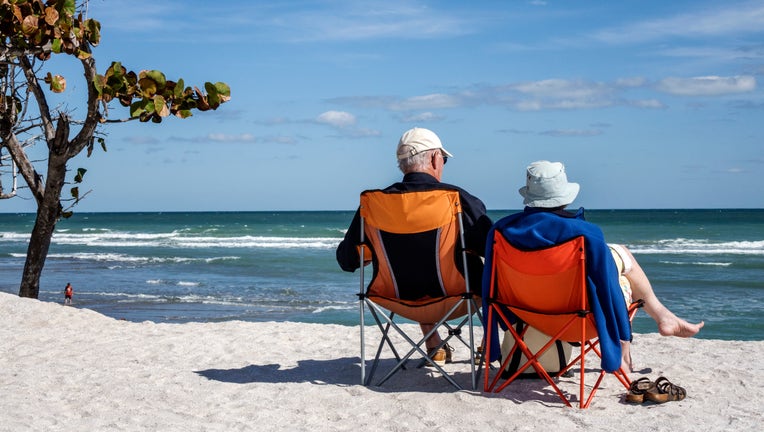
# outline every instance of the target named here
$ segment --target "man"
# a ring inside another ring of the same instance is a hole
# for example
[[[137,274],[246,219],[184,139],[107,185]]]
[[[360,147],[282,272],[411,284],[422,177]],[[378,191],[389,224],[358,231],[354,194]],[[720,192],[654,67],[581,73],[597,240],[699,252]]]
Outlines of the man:
[[[479,293],[482,264],[481,257],[485,248],[486,236],[492,224],[486,213],[485,205],[478,199],[459,187],[441,182],[444,167],[447,161],[453,155],[444,149],[438,136],[432,131],[422,128],[414,128],[405,132],[400,138],[397,149],[398,166],[404,175],[402,180],[387,187],[385,191],[411,192],[443,189],[457,190],[460,196],[466,246],[468,250],[468,262],[471,286]],[[359,258],[357,246],[360,236],[360,217],[357,210],[343,240],[339,245],[336,252],[337,261],[343,271],[354,272],[359,266]],[[432,356],[434,361],[441,364],[449,361],[451,356],[450,349],[441,349]],[[436,333],[425,342],[429,352],[441,343],[441,337]],[[426,335],[432,328],[432,324],[421,323],[422,332]]]
[[[72,303],[73,292],[73,288],[71,284],[67,283],[64,290],[65,297],[64,304],[67,305],[71,305]]]
[[[632,298],[644,300],[644,309],[658,324],[659,332],[665,336],[692,337],[703,327],[704,323],[692,324],[676,316],[658,300],[646,275],[629,251],[624,246],[607,244],[599,227],[584,220],[583,207],[574,213],[563,210],[576,199],[580,186],[567,181],[564,165],[558,162],[539,161],[528,165],[526,175],[526,185],[518,190],[524,199],[525,211],[500,219],[491,230],[501,230],[513,246],[528,249],[538,249],[558,244],[579,236],[585,236],[587,275],[591,287],[597,295],[590,297],[590,306],[595,316],[602,352],[602,369],[612,372],[622,366],[627,372],[633,370],[630,355],[631,328],[626,305]],[[492,257],[489,250],[486,254],[486,268]],[[496,359],[497,353],[491,353],[491,361]],[[489,288],[489,283],[484,279],[484,287]],[[627,281],[623,284],[621,276]],[[489,273],[484,278],[491,278]]]

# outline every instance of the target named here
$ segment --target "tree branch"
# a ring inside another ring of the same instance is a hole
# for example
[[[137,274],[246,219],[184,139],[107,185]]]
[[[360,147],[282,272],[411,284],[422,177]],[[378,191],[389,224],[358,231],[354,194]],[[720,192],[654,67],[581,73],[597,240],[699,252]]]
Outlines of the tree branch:
[[[33,66],[28,57],[24,56],[19,58],[19,63],[25,75],[29,88],[34,96],[40,109],[43,129],[46,137],[46,141],[50,142],[55,137],[55,129],[50,114],[50,109],[46,98],[33,69]]]
[[[26,156],[22,146],[19,142],[15,134],[10,132],[3,136],[3,144],[8,150],[13,160],[16,164],[25,181],[29,187],[38,204],[41,203],[44,196],[45,189],[42,177],[38,175],[34,167]]]
[[[87,85],[87,115],[79,132],[71,142],[68,152],[68,157],[73,158],[81,151],[92,141],[94,133],[97,127],[101,123],[102,117],[98,107],[100,102],[93,82],[96,76],[96,66],[95,61],[91,56],[81,60]]]

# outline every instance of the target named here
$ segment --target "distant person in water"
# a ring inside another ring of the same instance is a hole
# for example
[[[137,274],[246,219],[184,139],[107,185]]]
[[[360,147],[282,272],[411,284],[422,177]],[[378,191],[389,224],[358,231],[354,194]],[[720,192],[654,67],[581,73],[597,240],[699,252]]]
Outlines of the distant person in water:
[[[625,246],[606,243],[604,235],[598,226],[584,220],[584,209],[580,208],[575,212],[565,211],[566,207],[573,202],[579,191],[579,184],[567,181],[564,164],[558,162],[538,161],[528,165],[526,173],[526,185],[518,190],[526,205],[523,212],[510,215],[496,222],[492,229],[501,231],[513,246],[529,249],[539,249],[562,243],[579,236],[584,236],[587,261],[587,276],[605,317],[613,321],[604,326],[607,334],[600,331],[600,341],[603,346],[603,361],[607,346],[610,369],[616,370],[619,365],[629,372],[634,370],[630,354],[631,328],[626,306],[632,301],[640,299],[644,301],[644,310],[657,324],[660,334],[664,336],[693,337],[704,326],[703,322],[692,324],[678,317],[658,300],[646,275],[629,250]],[[485,259],[493,259],[488,250]],[[484,272],[484,289],[486,285]]]
[[[68,282],[64,290],[64,297],[65,297],[64,301],[64,305],[71,305],[72,303],[73,292],[73,288],[71,284],[69,283]]]

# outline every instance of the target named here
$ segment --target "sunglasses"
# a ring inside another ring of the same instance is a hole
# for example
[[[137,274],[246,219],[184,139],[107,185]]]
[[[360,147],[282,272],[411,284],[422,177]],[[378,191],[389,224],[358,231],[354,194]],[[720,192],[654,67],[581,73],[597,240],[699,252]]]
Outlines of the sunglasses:
[[[443,164],[445,165],[446,164],[448,160],[448,156],[447,156],[441,151],[436,152],[439,154],[440,154],[443,160]],[[434,155],[437,153],[433,152],[432,154],[434,158]]]

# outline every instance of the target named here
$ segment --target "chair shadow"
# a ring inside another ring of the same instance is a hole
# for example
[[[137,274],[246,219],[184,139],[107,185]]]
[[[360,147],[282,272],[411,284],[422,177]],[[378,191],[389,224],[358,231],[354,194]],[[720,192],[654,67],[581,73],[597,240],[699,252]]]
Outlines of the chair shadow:
[[[360,385],[360,357],[344,357],[330,360],[299,360],[296,367],[282,368],[280,364],[250,365],[241,368],[225,369],[210,369],[194,371],[199,375],[210,380],[238,384],[263,383],[309,383],[317,385],[350,386]],[[372,391],[386,393],[408,392],[431,393],[447,393],[458,391],[435,370],[431,368],[416,368],[418,360],[412,359],[406,369],[399,371],[381,386],[375,385],[395,363],[394,359],[382,359],[379,365],[372,384],[365,388]],[[483,393],[484,376],[479,374],[477,390],[472,391],[470,384],[471,375],[466,365],[458,366],[468,371],[453,371],[449,364],[444,368],[462,388],[464,393],[493,398],[499,398],[519,404],[532,401],[548,406],[562,406],[562,401],[545,380],[533,378],[517,380],[498,393]],[[576,383],[572,381],[561,386],[562,391],[569,397],[576,388]],[[370,373],[370,361],[366,373]],[[492,370],[491,379],[496,371]]]
[[[482,393],[485,397],[502,399],[519,404],[532,401],[550,407],[562,407],[564,403],[550,385],[541,377],[527,377],[517,379],[497,393]],[[560,378],[552,378],[573,406],[578,406],[578,377],[581,369],[573,369],[573,375]],[[610,385],[620,389],[622,385],[614,376],[610,375],[604,378],[610,381]],[[651,372],[652,368],[645,368],[633,371],[636,374],[643,374]],[[586,368],[586,374],[595,375],[601,370],[594,368]],[[596,376],[586,380],[587,386],[591,386],[596,380]],[[495,387],[499,387],[505,380],[501,380]],[[496,371],[494,370],[491,375],[492,380]],[[587,388],[587,398],[591,389]]]
[[[282,368],[280,364],[250,365],[241,368],[227,369],[210,369],[193,371],[197,374],[210,380],[238,384],[261,383],[310,383],[318,385],[352,386],[361,384],[360,357],[345,357],[328,360],[299,360],[296,367]],[[371,390],[385,393],[396,392],[428,392],[432,393],[453,392],[457,389],[431,368],[416,368],[418,361],[412,359],[406,369],[400,370],[381,386],[374,385],[395,363],[393,359],[380,361],[373,383],[366,387]],[[471,376],[470,372],[450,371],[447,365],[444,369],[467,391],[471,391],[470,380]],[[478,394],[482,386],[482,382],[478,382]],[[369,373],[369,364],[366,371]]]
[[[500,399],[512,402],[519,405],[528,402],[535,402],[548,407],[562,407],[566,405],[544,379],[524,379],[515,381],[498,393],[481,393],[484,397]],[[562,388],[563,393],[570,399],[571,395]],[[570,403],[576,403],[576,398],[573,396],[574,402]]]
[[[258,383],[301,383],[308,382],[316,384],[349,385],[356,384],[354,377],[360,374],[352,374],[351,371],[358,370],[359,357],[347,357],[329,360],[300,360],[296,367],[284,369],[278,364],[254,365],[233,369],[208,369],[194,372],[210,380],[239,384]]]

